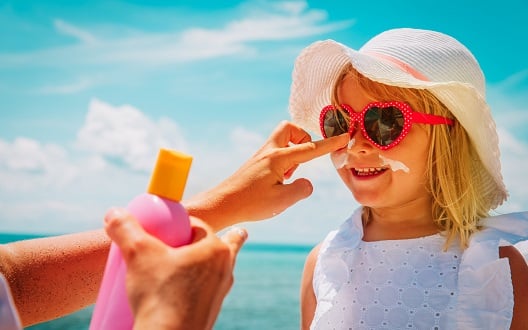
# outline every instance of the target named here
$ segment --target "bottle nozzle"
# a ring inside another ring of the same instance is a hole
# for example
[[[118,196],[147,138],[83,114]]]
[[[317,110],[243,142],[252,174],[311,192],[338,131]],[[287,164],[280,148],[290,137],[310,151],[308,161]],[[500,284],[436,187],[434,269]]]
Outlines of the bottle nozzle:
[[[154,170],[153,170],[150,183],[148,189],[148,193],[152,194],[175,201],[180,201],[182,198],[188,175],[192,161],[192,157],[183,153],[166,149],[160,149]]]

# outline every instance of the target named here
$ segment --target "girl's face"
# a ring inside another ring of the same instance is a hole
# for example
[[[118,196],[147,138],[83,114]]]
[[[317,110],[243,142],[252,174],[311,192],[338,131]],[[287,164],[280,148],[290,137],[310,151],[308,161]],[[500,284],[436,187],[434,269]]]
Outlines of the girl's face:
[[[429,201],[431,195],[427,192],[425,176],[429,143],[429,137],[423,125],[414,124],[408,135],[396,146],[386,151],[382,151],[366,140],[357,128],[348,146],[332,153],[331,158],[341,178],[353,194],[355,198],[360,204],[374,208],[399,207]],[[365,93],[358,85],[355,79],[349,79],[345,78],[338,87],[338,102],[350,105],[356,112],[360,112],[368,103],[380,100],[374,100]],[[394,101],[406,101],[404,100],[390,100]]]

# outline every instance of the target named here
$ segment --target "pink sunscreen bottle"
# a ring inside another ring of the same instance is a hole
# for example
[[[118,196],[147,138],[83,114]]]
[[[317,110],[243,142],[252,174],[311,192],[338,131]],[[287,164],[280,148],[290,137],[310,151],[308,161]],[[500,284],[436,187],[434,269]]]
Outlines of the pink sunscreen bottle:
[[[165,149],[160,149],[156,163],[147,192],[135,197],[126,208],[141,224],[147,232],[173,247],[189,244],[192,238],[189,216],[186,211],[180,203],[183,193],[192,161],[192,157],[179,152],[172,151]],[[112,243],[90,325],[90,330],[129,330],[133,328],[134,321],[133,316],[128,300],[125,283],[126,267],[118,247]]]

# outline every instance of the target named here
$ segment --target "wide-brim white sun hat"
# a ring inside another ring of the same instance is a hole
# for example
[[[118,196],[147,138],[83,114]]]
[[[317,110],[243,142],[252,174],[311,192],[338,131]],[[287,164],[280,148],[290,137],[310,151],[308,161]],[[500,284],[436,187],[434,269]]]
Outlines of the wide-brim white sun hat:
[[[322,108],[331,103],[334,86],[344,67],[350,63],[360,73],[371,80],[388,85],[408,88],[427,89],[443,103],[467,132],[475,148],[491,179],[486,184],[486,192],[489,196],[492,210],[502,204],[508,196],[501,173],[500,155],[496,126],[485,98],[485,79],[478,62],[468,49],[454,38],[445,34],[433,31],[405,28],[385,31],[371,39],[357,51],[333,40],[318,41],[305,48],[296,59],[293,72],[289,108],[293,122],[312,133],[320,135],[319,126],[319,115]]]

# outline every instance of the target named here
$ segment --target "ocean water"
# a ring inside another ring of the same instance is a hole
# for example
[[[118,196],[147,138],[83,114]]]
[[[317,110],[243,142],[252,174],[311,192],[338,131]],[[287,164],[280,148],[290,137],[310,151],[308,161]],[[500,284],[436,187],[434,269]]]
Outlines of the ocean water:
[[[235,270],[235,283],[225,300],[220,314],[214,328],[216,330],[268,329],[281,330],[299,329],[299,295],[300,281],[305,258],[312,247],[309,246],[269,245],[247,242],[239,253]],[[32,330],[59,330],[76,329],[83,330],[88,328],[93,307],[89,307],[78,312],[59,319],[26,328]],[[20,236],[0,234],[0,243],[26,238],[28,236]]]

